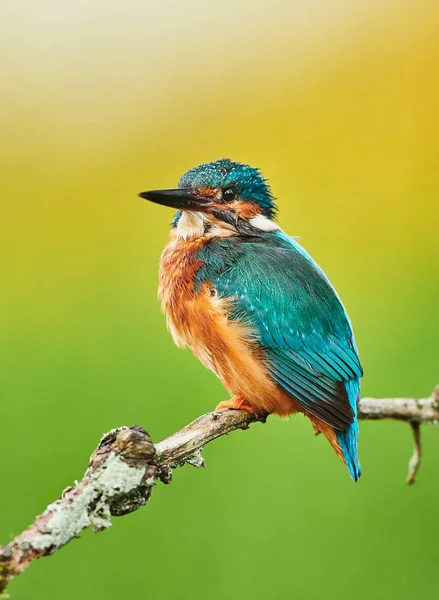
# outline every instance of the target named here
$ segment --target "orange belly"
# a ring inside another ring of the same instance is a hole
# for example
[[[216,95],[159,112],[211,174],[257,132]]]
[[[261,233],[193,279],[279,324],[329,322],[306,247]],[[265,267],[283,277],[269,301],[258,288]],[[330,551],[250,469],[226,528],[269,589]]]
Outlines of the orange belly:
[[[196,291],[194,283],[195,275],[200,266],[194,255],[206,241],[206,238],[199,238],[193,241],[186,241],[176,238],[170,242],[163,252],[160,263],[160,278],[159,295],[167,320],[167,324],[176,344],[181,347],[188,346],[199,360],[219,377],[224,386],[231,395],[240,394],[260,413],[268,412],[286,416],[299,410],[297,403],[277,386],[268,375],[261,353],[252,341],[252,332],[246,327],[228,318],[228,304],[234,300],[218,299],[213,284],[205,283]]]

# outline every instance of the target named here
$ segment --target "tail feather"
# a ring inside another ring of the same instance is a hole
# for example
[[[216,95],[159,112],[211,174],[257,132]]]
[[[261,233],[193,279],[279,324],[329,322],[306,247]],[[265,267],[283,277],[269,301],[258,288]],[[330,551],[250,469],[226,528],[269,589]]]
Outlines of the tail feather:
[[[355,419],[348,429],[341,431],[336,431],[337,440],[340,447],[347,467],[354,481],[357,481],[361,475],[361,469],[358,458],[358,436],[359,430],[357,418],[357,405],[360,391],[359,384],[359,379],[346,382],[346,389],[350,403],[354,411]]]

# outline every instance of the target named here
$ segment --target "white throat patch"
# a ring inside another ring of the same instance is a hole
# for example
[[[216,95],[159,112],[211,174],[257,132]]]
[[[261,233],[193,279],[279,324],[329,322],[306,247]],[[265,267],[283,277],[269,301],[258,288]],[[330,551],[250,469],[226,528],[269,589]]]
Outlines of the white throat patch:
[[[178,221],[176,231],[177,237],[187,240],[194,239],[204,236],[211,237],[227,237],[238,233],[234,226],[228,223],[222,221],[210,215],[199,212],[184,210]],[[281,230],[278,224],[261,214],[249,219],[249,224],[256,229],[266,232],[277,231]]]
[[[177,236],[182,238],[185,240],[190,239],[194,239],[200,237],[204,235],[205,226],[204,221],[202,216],[200,212],[187,211],[183,211],[178,221],[177,226]]]
[[[216,217],[199,212],[184,210],[178,221],[176,231],[177,236],[185,240],[198,238],[203,236],[212,237],[219,236],[223,237],[237,234],[236,229],[231,225],[215,218]]]
[[[278,224],[273,221],[267,217],[261,214],[249,219],[249,224],[255,228],[266,232],[273,231],[278,231],[281,229]]]

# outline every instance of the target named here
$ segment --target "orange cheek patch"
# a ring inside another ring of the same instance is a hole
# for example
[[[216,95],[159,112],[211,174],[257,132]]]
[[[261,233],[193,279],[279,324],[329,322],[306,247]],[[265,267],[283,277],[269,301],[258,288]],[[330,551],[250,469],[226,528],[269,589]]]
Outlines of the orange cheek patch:
[[[226,204],[222,203],[212,203],[211,210],[216,210],[218,211],[225,210],[233,212],[236,216],[247,220],[259,214],[260,214],[260,209],[255,203],[246,201],[238,200]]]
[[[255,216],[260,213],[260,210],[256,204],[252,202],[245,201],[239,200],[235,200],[230,206],[241,218],[245,219],[249,219]]]
[[[203,187],[198,188],[197,192],[202,196],[210,198],[216,198],[216,197],[218,193],[218,189],[216,188],[212,188],[207,186],[203,186]]]

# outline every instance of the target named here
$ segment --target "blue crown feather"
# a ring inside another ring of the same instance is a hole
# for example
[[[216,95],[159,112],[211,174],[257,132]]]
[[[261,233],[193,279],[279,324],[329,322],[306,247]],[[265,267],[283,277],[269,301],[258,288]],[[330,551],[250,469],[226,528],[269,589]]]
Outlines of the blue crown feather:
[[[238,194],[240,200],[256,202],[260,206],[262,214],[272,219],[276,213],[275,199],[270,190],[268,182],[262,175],[258,169],[241,163],[231,161],[230,159],[220,159],[214,162],[205,163],[191,169],[184,174],[177,185],[181,188],[186,188],[197,189],[204,186],[215,188],[226,188],[233,185],[237,190]]]

